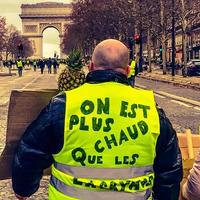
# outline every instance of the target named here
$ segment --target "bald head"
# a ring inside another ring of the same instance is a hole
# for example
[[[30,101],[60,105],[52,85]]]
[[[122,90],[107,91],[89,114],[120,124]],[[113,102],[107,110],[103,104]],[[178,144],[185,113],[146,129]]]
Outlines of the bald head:
[[[124,44],[117,40],[111,39],[107,39],[98,44],[94,50],[92,58],[92,62],[94,70],[109,69],[117,71],[124,73],[123,71],[128,67],[129,59],[129,53],[128,49]]]

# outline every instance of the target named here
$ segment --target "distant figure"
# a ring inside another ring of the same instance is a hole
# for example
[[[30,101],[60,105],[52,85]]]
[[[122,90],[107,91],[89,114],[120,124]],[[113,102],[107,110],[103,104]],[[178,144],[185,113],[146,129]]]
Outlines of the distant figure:
[[[37,65],[36,59],[35,61],[34,59],[33,64],[34,71],[36,71]]]
[[[18,74],[20,78],[22,76],[23,66],[23,62],[21,58],[19,56],[17,62],[16,60],[16,65],[18,70]]]
[[[57,74],[57,63],[56,59],[53,59],[53,68],[54,74]]]
[[[26,64],[29,69],[30,65],[30,62],[27,58],[26,63]]]
[[[7,62],[7,66],[9,70],[9,74],[11,74],[12,64],[12,60],[8,60]]]
[[[40,60],[39,63],[40,68],[41,72],[42,75],[44,72],[45,64],[43,60]]]
[[[135,83],[136,69],[136,62],[133,58],[133,60],[131,60],[130,65],[130,71],[128,77],[129,84],[133,87],[134,87]]]
[[[60,64],[60,60],[57,59],[57,68],[59,69]]]
[[[3,62],[1,58],[0,59],[0,71],[3,71]]]
[[[50,57],[46,62],[48,70],[48,74],[51,74],[52,72],[52,61]]]

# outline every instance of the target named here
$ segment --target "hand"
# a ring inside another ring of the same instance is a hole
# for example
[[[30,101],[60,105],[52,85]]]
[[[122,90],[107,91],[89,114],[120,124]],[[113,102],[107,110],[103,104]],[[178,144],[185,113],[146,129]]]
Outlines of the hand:
[[[184,196],[183,194],[185,189],[185,184],[183,185],[182,186],[180,190],[179,200],[187,200]]]
[[[16,198],[20,200],[25,200],[29,197],[23,197],[15,193]]]

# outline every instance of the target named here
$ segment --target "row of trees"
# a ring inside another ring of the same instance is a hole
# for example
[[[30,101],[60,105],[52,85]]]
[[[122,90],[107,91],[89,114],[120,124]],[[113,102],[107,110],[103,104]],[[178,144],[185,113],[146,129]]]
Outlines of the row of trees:
[[[184,65],[187,61],[186,50],[187,36],[195,23],[200,22],[200,0],[108,0],[74,0],[71,19],[72,23],[66,27],[62,48],[64,53],[68,53],[72,48],[78,48],[83,51],[84,54],[90,54],[96,43],[106,38],[114,38],[119,39],[131,47],[133,40],[133,36],[137,33],[140,37],[140,45],[135,46],[136,55],[141,55],[137,59],[142,63],[142,57],[143,43],[147,44],[148,56],[150,67],[151,65],[151,51],[162,46],[162,51],[163,73],[166,73],[167,44],[171,36],[172,26],[172,17],[174,15],[176,31],[182,31],[183,45],[183,51]]]
[[[7,26],[5,18],[0,16],[0,58],[6,57],[5,58],[6,60],[12,58],[12,59],[16,59],[19,56],[25,57],[25,58],[30,56],[33,55],[33,50],[30,42],[26,37],[22,36],[15,26],[12,25],[8,26]]]

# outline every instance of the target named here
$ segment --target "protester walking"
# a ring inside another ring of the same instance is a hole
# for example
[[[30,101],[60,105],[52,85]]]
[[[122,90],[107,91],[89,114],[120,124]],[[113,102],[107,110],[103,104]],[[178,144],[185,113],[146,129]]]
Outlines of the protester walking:
[[[40,60],[39,61],[39,65],[41,72],[42,75],[44,73],[45,63],[42,59]]]
[[[16,60],[16,65],[18,70],[18,74],[20,78],[22,76],[23,66],[23,62],[21,58],[19,57],[17,61]]]
[[[137,65],[136,66],[136,62],[133,58],[133,60],[131,60],[130,65],[130,71],[128,75],[129,84],[133,87],[135,86],[135,76],[137,75],[136,71]]]
[[[33,68],[36,73],[37,66],[37,64],[36,60],[33,60]]]
[[[48,74],[51,74],[52,72],[52,61],[50,57],[46,62],[48,70]]]
[[[57,64],[58,66],[56,59],[53,59],[52,61],[54,74],[57,74]]]

